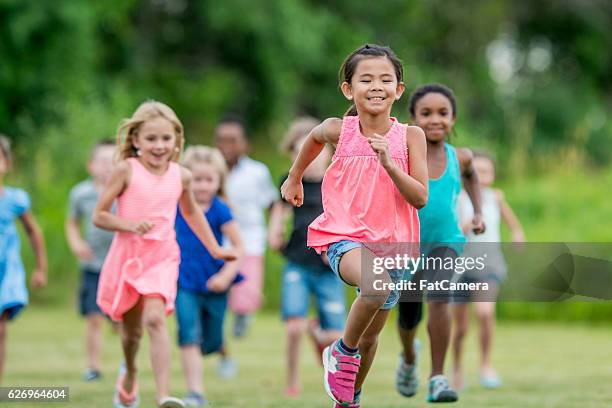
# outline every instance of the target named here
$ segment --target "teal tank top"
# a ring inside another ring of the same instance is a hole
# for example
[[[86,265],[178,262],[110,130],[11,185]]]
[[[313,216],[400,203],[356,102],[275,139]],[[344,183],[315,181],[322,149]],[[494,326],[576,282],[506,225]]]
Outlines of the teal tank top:
[[[427,205],[419,211],[421,246],[422,252],[426,254],[439,247],[448,247],[454,249],[458,255],[462,253],[465,241],[459,225],[457,201],[461,188],[461,174],[455,150],[451,145],[445,143],[447,161],[445,171],[439,179],[428,179],[429,193]]]

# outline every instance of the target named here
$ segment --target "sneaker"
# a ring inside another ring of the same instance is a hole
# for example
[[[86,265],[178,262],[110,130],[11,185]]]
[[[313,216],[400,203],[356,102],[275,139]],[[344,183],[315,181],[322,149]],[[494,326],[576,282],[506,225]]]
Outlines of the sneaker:
[[[339,348],[339,340],[337,340],[329,346],[324,349],[322,356],[324,371],[324,384],[326,392],[333,401],[345,407],[347,403],[352,403],[355,393],[354,387],[356,378],[360,365],[360,355],[347,355]]]
[[[300,396],[300,389],[295,387],[287,387],[284,394],[286,398],[296,398]]]
[[[223,379],[231,379],[236,377],[238,369],[237,365],[233,359],[229,358],[221,358],[219,361],[217,371],[219,377]]]
[[[334,404],[333,408],[360,408],[360,404],[361,392],[360,390],[358,393],[354,395],[353,400],[352,402],[347,405],[337,404],[339,403],[334,403]]]
[[[82,377],[83,381],[89,382],[99,380],[101,379],[101,372],[98,370],[90,368],[88,368],[82,373]]]
[[[187,407],[193,407],[198,408],[206,406],[208,402],[202,394],[196,392],[190,391],[183,399],[183,401]]]
[[[437,375],[430,378],[429,384],[429,388],[427,400],[429,402],[435,403],[442,402],[454,402],[458,400],[458,395],[454,390],[450,388],[447,379],[442,375]]]
[[[180,399],[173,397],[168,397],[162,398],[158,403],[158,407],[161,408],[185,408],[185,403]]]
[[[480,382],[481,386],[487,389],[496,389],[500,387],[502,383],[501,380],[497,374],[491,374],[489,375],[481,375],[480,380]]]
[[[405,361],[403,352],[400,353],[398,367],[396,373],[396,389],[403,397],[411,397],[415,395],[418,389],[419,382],[417,366],[418,364],[418,356],[420,348],[420,343],[418,339],[415,339],[413,343],[413,347],[415,355],[415,360],[413,364],[407,364]]]
[[[243,338],[246,334],[250,325],[251,321],[251,315],[237,314],[235,316],[233,330],[234,337],[239,338]]]

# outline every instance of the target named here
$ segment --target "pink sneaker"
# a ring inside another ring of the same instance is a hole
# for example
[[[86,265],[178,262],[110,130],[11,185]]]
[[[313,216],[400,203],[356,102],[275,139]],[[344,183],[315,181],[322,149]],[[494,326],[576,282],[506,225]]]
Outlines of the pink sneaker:
[[[359,370],[360,364],[360,355],[357,354],[353,356],[344,354],[341,350],[338,344],[339,340],[337,340],[329,346],[323,351],[322,358],[324,369],[324,385],[327,393],[333,401],[341,406],[346,406],[353,401],[354,397],[356,376]]]

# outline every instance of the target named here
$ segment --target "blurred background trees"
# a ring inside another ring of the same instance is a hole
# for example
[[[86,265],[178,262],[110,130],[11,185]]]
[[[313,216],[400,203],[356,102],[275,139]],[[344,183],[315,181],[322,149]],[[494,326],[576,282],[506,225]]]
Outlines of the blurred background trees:
[[[419,84],[432,81],[446,83],[457,92],[459,118],[457,144],[490,149],[498,159],[500,175],[526,224],[529,239],[611,240],[601,229],[600,219],[612,216],[601,184],[611,181],[612,127],[608,119],[612,103],[612,3],[604,0],[556,0],[422,1],[388,0],[375,4],[368,0],[225,0],[125,0],[120,2],[76,1],[0,0],[0,131],[13,138],[17,159],[11,182],[26,186],[33,195],[51,246],[52,275],[71,284],[76,274],[62,238],[63,212],[69,187],[85,175],[84,161],[92,144],[100,138],[113,136],[120,120],[129,115],[144,98],[158,99],[171,105],[185,124],[188,143],[210,143],[213,126],[228,111],[243,114],[249,126],[255,156],[265,161],[278,177],[289,163],[277,154],[277,143],[291,118],[304,113],[322,117],[342,115],[347,105],[338,90],[337,70],[348,53],[367,41],[391,46],[404,62],[407,93]],[[559,223],[553,216],[572,219],[581,215],[585,195],[596,213],[591,222]],[[407,95],[396,105],[394,115],[407,121]],[[277,295],[270,290],[273,305]]]

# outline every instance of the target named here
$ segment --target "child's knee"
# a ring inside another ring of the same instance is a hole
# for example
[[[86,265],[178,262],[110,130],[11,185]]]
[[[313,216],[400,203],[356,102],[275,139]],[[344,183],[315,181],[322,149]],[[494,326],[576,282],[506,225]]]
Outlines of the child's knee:
[[[302,318],[290,318],[286,320],[287,331],[287,335],[290,337],[295,337],[299,336],[303,333],[304,329],[304,319]]]
[[[143,318],[143,323],[145,327],[149,330],[160,330],[165,328],[165,315],[158,313],[147,313]]]
[[[122,331],[122,335],[124,342],[134,343],[138,343],[140,340],[142,336],[143,332],[143,330],[141,326],[125,326],[124,324]]]

